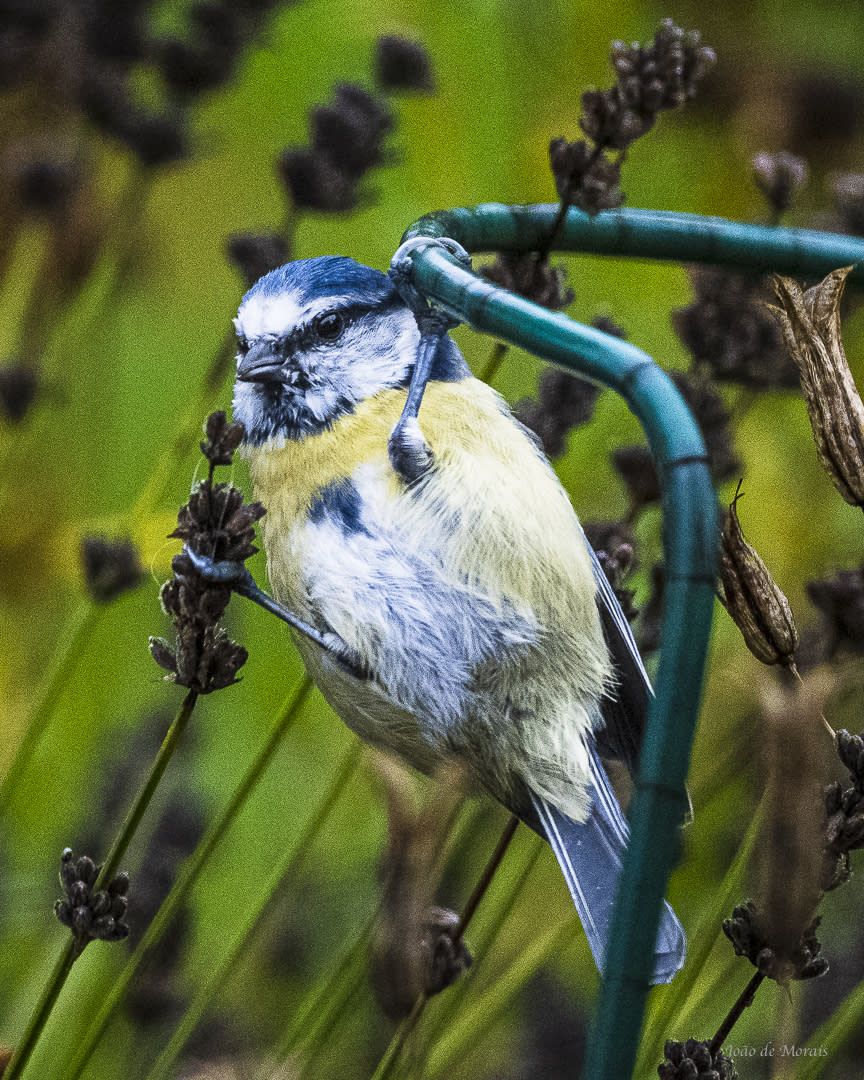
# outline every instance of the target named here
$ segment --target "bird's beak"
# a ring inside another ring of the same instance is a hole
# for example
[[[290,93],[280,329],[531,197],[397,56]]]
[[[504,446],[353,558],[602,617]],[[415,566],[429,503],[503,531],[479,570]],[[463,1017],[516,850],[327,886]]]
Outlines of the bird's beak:
[[[278,353],[275,342],[265,340],[253,343],[238,365],[237,372],[237,378],[242,381],[255,381],[264,383],[284,381],[284,360]]]

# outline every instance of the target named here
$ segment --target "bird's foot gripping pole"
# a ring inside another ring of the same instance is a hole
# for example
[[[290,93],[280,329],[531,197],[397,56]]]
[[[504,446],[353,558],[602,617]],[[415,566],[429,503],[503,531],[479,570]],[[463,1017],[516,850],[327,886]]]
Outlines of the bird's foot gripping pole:
[[[442,308],[432,305],[412,283],[410,252],[433,245],[442,247],[470,270],[471,258],[462,246],[447,238],[439,239],[417,237],[403,243],[393,256],[389,274],[401,296],[415,316],[420,334],[416,358],[403,411],[389,438],[388,454],[393,468],[409,485],[421,478],[433,464],[433,453],[423,435],[418,419],[419,411],[437,352],[446,333],[460,322]]]
[[[355,678],[367,680],[373,677],[371,671],[338,634],[331,630],[322,631],[304,621],[281,605],[257,585],[251,574],[242,561],[221,560],[217,561],[208,556],[197,553],[184,544],[184,552],[200,575],[211,582],[228,586],[234,592],[252,601],[287,624],[292,629],[317,645],[344,670]]]

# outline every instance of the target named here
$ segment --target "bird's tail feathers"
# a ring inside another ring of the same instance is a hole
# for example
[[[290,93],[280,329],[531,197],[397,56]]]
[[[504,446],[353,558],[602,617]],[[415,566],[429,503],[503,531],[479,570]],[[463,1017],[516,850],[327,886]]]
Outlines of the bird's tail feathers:
[[[538,795],[532,793],[532,801],[544,832],[556,856],[568,886],[599,970],[603,972],[616,891],[629,834],[628,826],[600,761],[592,752],[591,810],[583,823],[574,822]],[[686,957],[686,939],[682,926],[669,904],[665,902],[655,948],[655,966],[652,983],[668,983],[683,965]]]

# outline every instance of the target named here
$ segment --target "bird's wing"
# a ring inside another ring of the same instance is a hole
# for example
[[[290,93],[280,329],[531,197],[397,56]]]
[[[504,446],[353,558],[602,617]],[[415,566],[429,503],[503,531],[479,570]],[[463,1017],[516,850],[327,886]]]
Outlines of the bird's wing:
[[[612,692],[602,700],[601,709],[605,723],[603,729],[597,732],[597,745],[601,755],[622,760],[631,772],[635,771],[641,746],[649,700],[653,695],[653,689],[628,621],[595,553],[586,536],[585,543],[590,555],[597,589],[597,603],[601,618],[604,634],[616,674],[616,681]]]

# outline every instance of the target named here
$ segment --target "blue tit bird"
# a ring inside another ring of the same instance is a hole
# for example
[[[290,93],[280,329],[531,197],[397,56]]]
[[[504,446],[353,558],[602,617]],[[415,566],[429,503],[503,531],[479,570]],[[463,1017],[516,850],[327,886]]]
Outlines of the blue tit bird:
[[[599,969],[603,967],[614,897],[628,836],[627,825],[601,761],[601,753],[635,764],[650,685],[626,621],[557,477],[533,438],[494,390],[472,376],[457,346],[445,333],[438,342],[415,428],[427,453],[422,469],[407,479],[394,465],[387,441],[401,417],[420,341],[417,321],[390,277],[342,256],[295,261],[262,277],[244,297],[235,321],[239,344],[233,414],[246,428],[244,447],[256,496],[268,508],[261,530],[274,599],[309,631],[293,635],[308,671],[335,712],[364,740],[428,774],[446,760],[459,759],[477,787],[491,794],[550,842],[563,872]],[[687,945],[680,923],[667,903],[657,938],[653,982],[668,982],[683,964]]]

